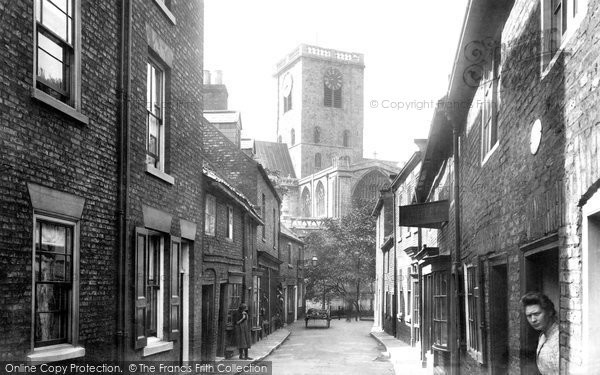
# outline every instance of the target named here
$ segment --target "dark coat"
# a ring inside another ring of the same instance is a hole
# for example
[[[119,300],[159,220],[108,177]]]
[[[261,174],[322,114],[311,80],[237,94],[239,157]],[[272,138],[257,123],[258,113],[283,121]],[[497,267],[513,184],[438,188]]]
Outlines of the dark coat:
[[[243,349],[251,347],[251,338],[249,326],[248,321],[248,316],[246,312],[245,316],[241,311],[237,310],[233,314],[234,334],[235,342],[238,349]],[[243,321],[238,324],[241,319]]]

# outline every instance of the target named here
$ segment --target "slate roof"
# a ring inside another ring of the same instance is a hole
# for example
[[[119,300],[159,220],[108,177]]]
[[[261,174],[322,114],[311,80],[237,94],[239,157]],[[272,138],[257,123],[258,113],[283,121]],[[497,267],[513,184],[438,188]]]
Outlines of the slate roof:
[[[280,224],[280,226],[281,234],[299,243],[304,244],[304,243],[293,231],[282,224]]]
[[[282,177],[287,177],[296,178],[296,176],[289,152],[287,144],[274,142],[260,141],[255,141],[254,143],[256,159],[266,168],[272,171],[279,171]]]

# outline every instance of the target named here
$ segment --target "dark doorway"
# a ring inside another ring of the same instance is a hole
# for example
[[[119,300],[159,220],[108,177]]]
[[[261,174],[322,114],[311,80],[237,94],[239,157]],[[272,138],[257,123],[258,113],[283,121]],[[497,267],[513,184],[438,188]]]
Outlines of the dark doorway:
[[[227,314],[227,284],[220,284],[219,307],[219,315],[218,326],[217,349],[217,356],[223,357],[225,354],[225,333]]]
[[[490,334],[491,344],[490,351],[491,375],[503,375],[508,374],[508,361],[509,357],[508,346],[508,300],[507,277],[507,264],[495,264],[491,263],[489,273],[490,323]]]
[[[525,252],[524,257],[524,287],[523,294],[530,291],[538,291],[547,295],[554,304],[557,314],[559,314],[559,298],[560,294],[558,278],[559,278],[559,260],[557,247],[553,247],[547,250],[545,249],[541,250],[535,249]],[[521,364],[522,374],[538,374],[536,363],[536,351],[539,334],[540,333],[531,328],[524,315],[525,314],[521,314],[522,318],[521,343],[522,341]]]
[[[213,305],[214,297],[214,285],[202,285],[202,318],[201,347],[201,359],[204,361],[208,361],[214,359],[211,358],[214,339],[213,325],[214,303]]]

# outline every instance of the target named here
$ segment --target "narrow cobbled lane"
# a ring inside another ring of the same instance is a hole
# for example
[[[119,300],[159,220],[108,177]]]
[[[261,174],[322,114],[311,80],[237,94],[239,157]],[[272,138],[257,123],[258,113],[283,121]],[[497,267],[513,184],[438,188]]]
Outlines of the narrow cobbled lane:
[[[386,349],[368,334],[372,326],[372,322],[366,321],[358,321],[332,320],[330,328],[326,328],[326,323],[322,321],[309,321],[309,327],[305,329],[303,321],[299,321],[287,327],[292,333],[284,344],[264,360],[273,361],[273,375],[336,374],[353,374],[394,375],[392,364],[380,355]]]

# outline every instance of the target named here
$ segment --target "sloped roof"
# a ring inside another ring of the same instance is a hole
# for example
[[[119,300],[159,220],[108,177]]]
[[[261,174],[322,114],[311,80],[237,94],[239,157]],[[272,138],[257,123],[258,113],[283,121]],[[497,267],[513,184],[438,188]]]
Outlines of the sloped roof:
[[[241,116],[239,111],[229,110],[208,110],[203,112],[205,118],[211,123],[237,123],[241,121]]]
[[[274,142],[260,141],[254,141],[255,151],[255,157],[264,167],[272,171],[279,171],[282,177],[287,177],[296,178],[296,176],[289,152],[287,144]]]
[[[281,234],[299,243],[304,244],[304,243],[293,231],[282,224],[280,224]]]
[[[228,195],[236,201],[258,222],[262,225],[264,225],[258,214],[254,208],[251,201],[242,193],[217,173],[208,163],[204,162],[203,165],[203,174],[210,179],[214,181],[223,192]]]

